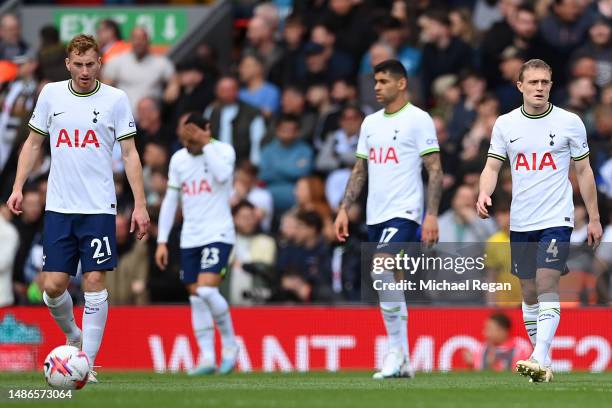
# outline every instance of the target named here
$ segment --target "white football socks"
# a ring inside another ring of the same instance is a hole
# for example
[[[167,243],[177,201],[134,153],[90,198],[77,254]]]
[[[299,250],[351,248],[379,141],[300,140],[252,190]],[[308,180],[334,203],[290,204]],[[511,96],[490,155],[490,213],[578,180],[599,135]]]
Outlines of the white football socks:
[[[404,298],[403,292],[397,291],[383,290],[378,292],[381,311],[387,334],[388,339],[389,349],[398,349],[409,359],[407,324],[407,307]],[[387,270],[378,274],[372,273],[373,279],[378,279],[387,284],[396,282],[393,272]]]
[[[538,295],[539,309],[537,324],[537,332],[535,348],[533,352],[532,357],[545,366],[550,363],[549,352],[556,331],[560,321],[560,303],[558,299],[558,295],[549,294]],[[556,301],[552,301],[551,297],[557,299]]]
[[[206,303],[198,296],[192,296],[189,297],[191,307],[192,325],[199,348],[201,357],[200,364],[204,366],[210,366],[215,365],[215,350],[214,346],[215,340],[214,324],[212,315]]]
[[[529,305],[524,302],[522,304],[523,319],[524,325],[530,341],[534,348],[536,344],[537,322],[538,318],[539,307],[538,303],[531,305]]]
[[[407,327],[407,311],[405,302],[380,302],[380,307],[388,338],[389,345],[389,349],[398,349],[402,351],[405,356],[408,356]]]
[[[89,358],[91,367],[94,366],[95,359],[99,350],[101,343],[108,314],[108,301],[107,303],[108,291],[105,289],[98,292],[85,292],[85,305],[82,324],[83,328],[83,350]]]
[[[224,347],[230,346],[231,347],[236,346],[236,343],[233,326],[228,304],[227,302],[220,293],[217,287],[199,286],[196,291],[198,295],[207,305],[211,313],[220,332],[223,346]]]
[[[73,312],[73,302],[71,297],[67,291],[64,291],[61,295],[55,298],[49,297],[45,291],[43,294],[43,298],[44,302],[48,307],[52,316],[70,341],[77,341],[81,335],[81,331],[76,324]]]

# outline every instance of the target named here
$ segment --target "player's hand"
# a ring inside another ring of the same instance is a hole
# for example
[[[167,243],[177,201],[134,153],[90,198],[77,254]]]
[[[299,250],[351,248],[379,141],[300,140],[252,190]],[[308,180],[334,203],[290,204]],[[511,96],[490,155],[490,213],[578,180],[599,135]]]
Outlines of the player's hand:
[[[140,206],[135,208],[132,214],[130,232],[133,233],[137,227],[137,239],[140,240],[147,234],[149,228],[150,222],[149,216],[145,206]]]
[[[438,219],[436,215],[427,214],[423,222],[422,227],[422,241],[428,247],[438,242],[439,236]]]
[[[168,264],[168,249],[166,244],[164,243],[159,243],[156,250],[155,255],[155,260],[156,264],[161,270],[165,270]]]
[[[483,219],[485,219],[489,218],[489,213],[487,207],[489,207],[492,205],[492,201],[490,197],[491,196],[489,196],[483,192],[480,192],[478,198],[476,205],[477,212],[479,217]]]
[[[349,236],[348,227],[349,222],[348,217],[347,210],[341,207],[335,220],[334,227],[336,238],[339,242],[345,242],[347,237]]]
[[[192,140],[196,140],[201,143],[205,145],[209,143],[211,139],[210,133],[200,128],[193,123],[189,123],[184,126],[184,131]]]
[[[11,212],[16,215],[20,215],[22,212],[22,206],[23,196],[22,191],[13,191],[9,198],[7,202],[7,205]]]
[[[601,223],[598,221],[590,221],[587,227],[588,239],[588,245],[593,247],[593,250],[597,249],[601,242],[603,233]]]

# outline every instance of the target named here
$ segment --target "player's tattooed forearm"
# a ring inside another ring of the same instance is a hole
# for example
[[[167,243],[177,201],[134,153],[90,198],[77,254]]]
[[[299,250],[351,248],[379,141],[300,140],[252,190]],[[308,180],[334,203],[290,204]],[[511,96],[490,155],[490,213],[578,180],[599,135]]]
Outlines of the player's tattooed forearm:
[[[433,153],[423,157],[423,161],[428,173],[427,209],[427,213],[433,215],[437,215],[442,194],[442,187],[443,173],[439,153]]]
[[[358,158],[354,166],[349,180],[346,189],[344,197],[341,204],[343,208],[348,209],[356,201],[360,194],[367,178],[367,163],[365,159]]]

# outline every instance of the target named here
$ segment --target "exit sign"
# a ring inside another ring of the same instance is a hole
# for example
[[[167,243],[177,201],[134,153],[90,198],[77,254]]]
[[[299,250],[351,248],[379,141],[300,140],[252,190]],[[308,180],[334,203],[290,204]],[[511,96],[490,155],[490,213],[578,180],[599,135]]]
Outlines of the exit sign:
[[[54,12],[54,21],[60,32],[60,38],[62,42],[69,42],[75,35],[83,33],[95,35],[97,25],[101,20],[110,19],[116,21],[119,25],[124,39],[128,39],[132,30],[136,27],[143,27],[149,34],[153,45],[172,45],[184,35],[187,29],[187,15],[185,10],[170,8],[141,9],[135,8],[62,8]]]

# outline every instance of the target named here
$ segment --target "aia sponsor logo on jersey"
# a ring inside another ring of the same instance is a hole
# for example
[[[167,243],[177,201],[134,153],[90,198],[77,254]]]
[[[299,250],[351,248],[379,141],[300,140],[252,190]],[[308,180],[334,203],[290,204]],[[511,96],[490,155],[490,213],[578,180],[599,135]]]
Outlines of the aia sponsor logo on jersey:
[[[386,164],[390,162],[399,163],[399,160],[396,151],[394,147],[387,148],[381,147],[377,148],[371,147],[369,151],[369,161],[375,163],[382,164]]]
[[[90,129],[86,131],[83,137],[79,129],[74,129],[71,135],[67,129],[60,129],[56,144],[56,148],[63,147],[70,147],[83,148],[91,146],[99,149],[100,145],[95,131]]]
[[[207,180],[203,179],[198,182],[195,179],[190,182],[183,182],[181,186],[181,190],[184,195],[192,196],[204,193],[212,193],[211,187]]]
[[[557,167],[555,163],[552,155],[550,152],[546,152],[542,157],[538,157],[537,153],[526,154],[522,153],[518,153],[515,168],[515,170],[527,170],[525,171],[543,170],[549,167],[553,170],[557,170]]]

